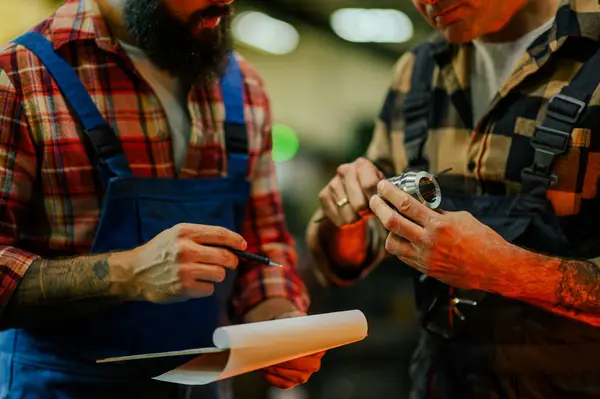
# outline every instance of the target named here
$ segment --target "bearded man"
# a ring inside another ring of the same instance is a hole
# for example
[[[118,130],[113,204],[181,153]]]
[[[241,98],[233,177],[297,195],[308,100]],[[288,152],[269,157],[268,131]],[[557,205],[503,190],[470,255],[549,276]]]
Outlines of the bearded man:
[[[305,286],[297,274],[293,241],[286,227],[272,161],[269,101],[259,75],[238,55],[231,51],[229,28],[232,0],[70,0],[35,28],[0,49],[0,325],[0,398],[146,398],[197,397],[191,389],[150,379],[176,365],[164,359],[154,362],[96,363],[96,359],[212,346],[212,331],[224,322],[249,322],[304,315],[310,302]],[[261,371],[273,385],[285,389],[306,381],[320,366],[321,353]],[[239,261],[230,249],[263,254],[282,267]],[[225,393],[215,385],[204,389],[203,398]]]

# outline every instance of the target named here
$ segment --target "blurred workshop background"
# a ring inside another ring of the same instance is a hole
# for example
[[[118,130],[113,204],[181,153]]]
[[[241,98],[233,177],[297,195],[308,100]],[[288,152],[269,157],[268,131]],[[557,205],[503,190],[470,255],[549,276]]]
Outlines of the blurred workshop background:
[[[237,0],[233,31],[238,51],[251,61],[264,78],[271,96],[274,119],[274,153],[289,226],[297,241],[301,269],[313,297],[312,312],[324,312],[358,308],[365,313],[369,321],[369,335],[363,342],[332,351],[323,360],[323,369],[304,386],[288,391],[271,390],[255,374],[236,378],[237,399],[309,399],[325,398],[346,399],[407,398],[407,369],[417,334],[411,286],[405,270],[394,262],[385,263],[364,281],[350,288],[322,288],[310,272],[309,258],[303,241],[306,223],[318,206],[317,197],[319,191],[335,173],[336,166],[361,156],[370,140],[374,121],[390,81],[392,66],[399,56],[429,34],[430,30],[409,0]],[[8,41],[43,19],[61,4],[62,0],[0,0],[0,43]]]

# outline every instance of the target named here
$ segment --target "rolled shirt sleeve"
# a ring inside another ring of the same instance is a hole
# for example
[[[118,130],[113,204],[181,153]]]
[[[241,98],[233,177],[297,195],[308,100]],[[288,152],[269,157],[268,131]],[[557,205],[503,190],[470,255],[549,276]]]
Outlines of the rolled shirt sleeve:
[[[8,75],[5,71],[0,70],[0,315],[11,298],[19,283],[28,268],[39,256],[33,254],[18,248],[19,227],[23,224],[31,196],[33,184],[36,178],[37,162],[35,147],[31,139],[23,103]]]

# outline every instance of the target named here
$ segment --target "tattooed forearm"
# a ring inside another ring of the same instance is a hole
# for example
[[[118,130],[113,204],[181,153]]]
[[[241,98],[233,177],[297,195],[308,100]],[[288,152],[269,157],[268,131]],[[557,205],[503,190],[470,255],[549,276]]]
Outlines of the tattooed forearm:
[[[500,278],[493,279],[491,292],[522,301],[559,315],[573,319],[596,326],[600,326],[600,259],[582,260],[567,260],[534,253],[523,249],[511,253],[510,258],[502,259],[503,264],[510,265],[504,272]]]
[[[33,263],[27,271],[10,301],[3,315],[2,320],[3,327],[15,327],[54,321],[60,318],[65,318],[96,311],[108,306],[118,303],[118,297],[111,292],[111,286],[109,278],[109,254],[98,255],[56,260],[40,260]]]
[[[592,313],[600,311],[600,269],[598,265],[590,261],[563,260],[559,265],[558,270],[561,274],[561,278],[556,290],[557,305],[567,310]]]

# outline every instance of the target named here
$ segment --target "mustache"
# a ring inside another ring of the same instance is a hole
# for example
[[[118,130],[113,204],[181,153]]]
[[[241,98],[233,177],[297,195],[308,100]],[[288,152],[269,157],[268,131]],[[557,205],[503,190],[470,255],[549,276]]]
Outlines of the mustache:
[[[229,17],[232,13],[231,7],[227,5],[221,6],[212,5],[204,9],[194,12],[190,18],[190,23],[194,24],[199,22],[204,19],[208,18],[223,17]]]

